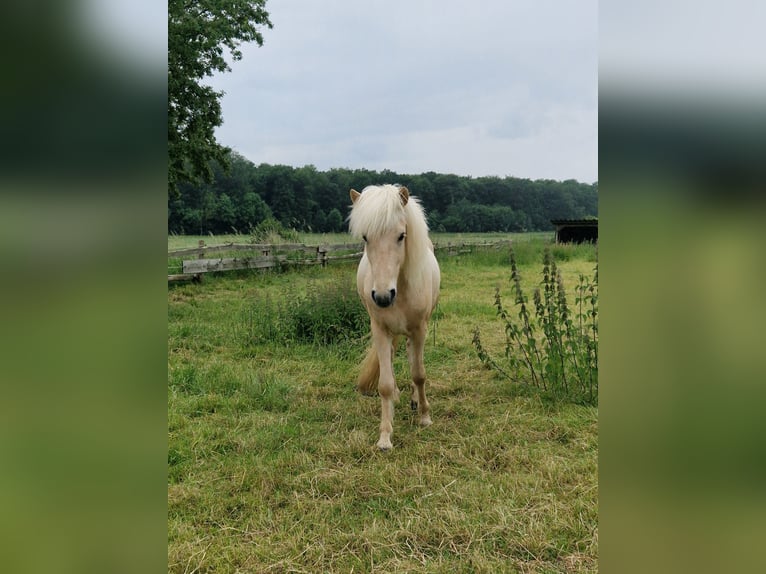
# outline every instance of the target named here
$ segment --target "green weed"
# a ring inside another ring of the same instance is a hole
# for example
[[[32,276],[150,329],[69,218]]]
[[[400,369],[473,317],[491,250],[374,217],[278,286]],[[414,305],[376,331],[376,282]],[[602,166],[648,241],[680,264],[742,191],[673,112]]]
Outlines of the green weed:
[[[251,230],[250,239],[251,243],[266,244],[276,244],[284,242],[288,242],[297,243],[300,239],[300,235],[295,229],[287,228],[280,222],[273,218],[267,218],[259,223]]]
[[[505,355],[509,366],[507,370],[491,357],[482,343],[479,327],[474,329],[472,342],[481,361],[508,379],[516,378],[522,372],[526,374],[531,385],[550,397],[595,405],[598,401],[598,274],[597,265],[592,280],[581,274],[576,288],[575,309],[570,309],[564,282],[551,249],[545,248],[543,259],[542,281],[533,294],[533,312],[529,307],[529,300],[524,292],[514,250],[510,253],[512,291],[517,312],[515,318],[503,304],[500,287],[495,289],[495,307],[505,333]]]

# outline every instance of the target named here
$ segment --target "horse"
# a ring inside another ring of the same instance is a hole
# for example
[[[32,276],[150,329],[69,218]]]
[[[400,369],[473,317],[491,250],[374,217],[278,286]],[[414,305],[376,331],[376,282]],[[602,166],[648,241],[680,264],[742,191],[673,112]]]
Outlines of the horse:
[[[381,400],[380,434],[377,446],[382,452],[392,449],[393,411],[400,394],[393,372],[393,357],[400,338],[407,337],[407,353],[412,381],[411,408],[417,412],[420,426],[431,426],[430,408],[425,392],[424,348],[429,318],[438,302],[440,283],[440,270],[428,233],[429,229],[421,203],[403,185],[366,186],[362,192],[350,189],[352,205],[348,219],[350,235],[364,241],[364,251],[357,270],[357,291],[370,317],[371,331],[371,345],[361,366],[357,386],[362,393],[373,394],[376,387]]]

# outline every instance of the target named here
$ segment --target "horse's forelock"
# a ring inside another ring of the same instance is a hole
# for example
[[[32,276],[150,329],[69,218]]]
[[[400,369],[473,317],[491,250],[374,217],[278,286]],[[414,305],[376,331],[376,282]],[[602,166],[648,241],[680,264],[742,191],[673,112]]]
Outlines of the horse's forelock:
[[[389,185],[379,186],[369,186],[364,189],[352,208],[349,218],[349,231],[356,239],[365,236],[372,238],[377,237],[389,231],[401,221],[402,216],[406,215],[406,206],[402,205],[399,192],[399,186]]]

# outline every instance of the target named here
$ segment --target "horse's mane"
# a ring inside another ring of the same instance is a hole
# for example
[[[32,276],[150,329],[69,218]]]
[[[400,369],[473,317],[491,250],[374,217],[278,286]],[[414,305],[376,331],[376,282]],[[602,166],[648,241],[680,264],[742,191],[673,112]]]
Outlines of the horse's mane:
[[[402,214],[406,217],[407,234],[406,245],[407,255],[406,262],[408,283],[415,284],[421,280],[426,269],[425,259],[432,248],[428,235],[429,227],[422,207],[417,197],[409,196],[406,206],[402,206],[399,185],[386,184],[381,186],[368,186],[363,189],[361,195],[353,206],[349,218],[349,231],[355,238],[360,239],[364,236],[373,239],[383,234],[398,223]]]

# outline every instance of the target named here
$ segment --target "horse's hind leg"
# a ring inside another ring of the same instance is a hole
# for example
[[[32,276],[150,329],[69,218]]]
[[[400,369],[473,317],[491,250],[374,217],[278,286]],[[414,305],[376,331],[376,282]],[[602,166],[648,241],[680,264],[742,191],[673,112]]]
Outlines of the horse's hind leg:
[[[426,329],[424,325],[423,328],[414,333],[408,342],[407,349],[410,370],[413,381],[413,392],[411,402],[412,409],[417,409],[420,425],[424,426],[428,426],[432,424],[430,416],[430,406],[427,400],[425,392],[425,382],[426,376],[424,364],[424,348],[426,333]]]
[[[412,411],[417,412],[418,408],[418,398],[416,385],[413,381],[410,385],[411,389],[411,396],[410,405]],[[411,340],[408,338],[406,342],[406,346],[408,358],[408,362],[412,365],[411,352]],[[411,371],[412,374],[412,367],[410,367]]]

